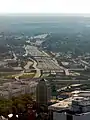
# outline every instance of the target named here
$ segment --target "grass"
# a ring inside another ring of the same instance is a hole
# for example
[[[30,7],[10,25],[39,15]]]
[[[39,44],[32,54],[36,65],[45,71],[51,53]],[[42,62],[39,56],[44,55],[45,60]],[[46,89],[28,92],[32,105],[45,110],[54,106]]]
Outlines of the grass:
[[[6,79],[13,79],[15,77],[12,77],[18,73],[15,72],[1,72],[0,75],[1,78]]]
[[[20,79],[33,78],[35,75],[35,73],[24,73],[23,75],[19,77]]]
[[[25,73],[21,75],[20,76],[19,78],[21,79],[32,78],[34,77],[35,73],[33,72],[31,73]],[[14,76],[18,76],[16,75],[9,75],[4,78],[10,79],[14,79],[16,77]]]
[[[15,73],[11,72],[13,73],[9,72],[11,73],[7,72],[9,73],[5,72],[7,73],[0,73],[0,77],[4,79],[15,79],[16,75],[17,77],[19,73]],[[35,72],[31,72],[29,73],[25,73],[21,75],[20,74],[20,79],[31,78],[33,78],[35,76]]]

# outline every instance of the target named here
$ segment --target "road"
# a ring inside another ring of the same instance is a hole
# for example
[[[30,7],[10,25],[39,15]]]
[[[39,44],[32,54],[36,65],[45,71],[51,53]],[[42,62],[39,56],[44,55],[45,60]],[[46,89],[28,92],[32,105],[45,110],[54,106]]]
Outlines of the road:
[[[41,70],[37,68],[37,62],[34,60],[30,58],[32,60],[28,62],[27,63],[24,67],[26,71],[27,70],[28,70],[30,66],[31,64],[32,66],[36,71],[35,76],[32,78],[39,78],[41,75]],[[24,74],[24,70],[22,71],[20,72],[22,73],[17,74],[15,77],[16,80],[19,81],[19,77],[23,75]],[[32,62],[31,63],[31,61],[32,61]]]
[[[86,83],[90,84],[90,80],[84,80],[80,79],[76,80],[65,80],[58,78],[52,78],[54,77],[50,78],[48,77],[45,79],[50,80],[51,78],[53,82],[58,83],[58,85],[63,83],[64,84],[70,83],[71,84],[79,84],[77,83],[82,84],[88,84]]]
[[[30,58],[33,62],[33,66],[36,71],[36,73],[34,77],[35,78],[39,78],[41,75],[41,70],[37,68],[37,62],[31,58]]]
[[[90,64],[87,62],[83,60],[80,60],[82,64],[86,65],[86,66],[90,67]]]
[[[31,59],[33,62],[33,67],[35,68],[36,72],[35,78],[37,78],[41,76],[41,71],[39,70],[48,70],[52,72],[50,73],[56,73],[58,69],[58,71],[64,70],[66,75],[69,75],[69,70],[61,66],[60,67],[56,59],[54,58],[52,59],[47,53],[42,50],[43,51],[38,50],[38,48],[34,46],[32,46],[26,45],[28,46],[24,46],[24,47],[26,51],[26,55],[28,55],[28,54],[34,57],[37,61],[36,61],[32,59]],[[39,57],[39,58],[35,56],[42,56],[40,57],[42,58]]]
[[[43,53],[41,52],[37,49],[37,47],[26,45],[28,46],[24,47],[26,51],[26,55],[30,54],[33,55],[41,55]],[[38,67],[37,69],[37,63],[34,59],[30,58],[30,59],[33,63],[32,67],[36,70],[36,74],[35,74],[34,78],[39,78],[41,75],[41,71]],[[24,67],[26,68],[27,66],[27,69],[30,64],[31,66],[31,63],[26,63],[28,64]]]
[[[13,56],[14,58],[12,59],[17,60],[17,57],[15,53],[13,51]]]
[[[24,67],[25,70],[29,70],[30,68],[31,65],[32,67],[33,63],[32,61],[28,61],[26,65]]]
[[[19,81],[19,77],[23,75],[24,73],[24,71],[21,71],[21,73],[16,75],[15,78],[15,80]]]

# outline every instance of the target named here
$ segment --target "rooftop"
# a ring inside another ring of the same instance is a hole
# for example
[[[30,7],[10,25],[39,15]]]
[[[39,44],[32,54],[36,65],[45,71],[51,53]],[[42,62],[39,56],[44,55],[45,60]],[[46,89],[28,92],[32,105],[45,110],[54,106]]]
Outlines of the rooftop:
[[[68,98],[58,102],[59,103],[54,104],[50,106],[49,105],[49,110],[55,111],[59,112],[63,110],[71,110],[73,103],[78,103],[75,105],[82,105],[83,106],[90,105],[90,97],[81,97],[77,96],[73,96],[69,98]]]
[[[49,105],[49,110],[57,111],[61,111],[67,109],[71,106],[73,98],[71,96],[70,98],[60,101],[57,103],[50,106]]]
[[[77,90],[72,92],[71,91],[72,96],[76,96],[85,97],[90,97],[90,91]]]

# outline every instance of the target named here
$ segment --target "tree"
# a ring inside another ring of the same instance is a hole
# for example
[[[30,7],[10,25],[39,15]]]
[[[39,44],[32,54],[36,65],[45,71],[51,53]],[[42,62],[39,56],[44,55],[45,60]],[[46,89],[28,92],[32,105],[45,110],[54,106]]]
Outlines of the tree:
[[[33,95],[27,94],[23,95],[21,95],[17,97],[12,97],[12,99],[5,99],[3,97],[0,101],[0,115],[3,115],[4,117],[8,117],[8,114],[13,113],[13,110],[15,110],[16,113],[23,112],[27,109],[27,104],[32,104],[33,106],[33,103],[35,104],[35,102],[34,103],[33,101],[32,96]],[[14,107],[15,109],[13,109]]]
[[[52,92],[52,96],[57,96],[57,92],[55,84],[54,86],[53,84],[51,88]]]

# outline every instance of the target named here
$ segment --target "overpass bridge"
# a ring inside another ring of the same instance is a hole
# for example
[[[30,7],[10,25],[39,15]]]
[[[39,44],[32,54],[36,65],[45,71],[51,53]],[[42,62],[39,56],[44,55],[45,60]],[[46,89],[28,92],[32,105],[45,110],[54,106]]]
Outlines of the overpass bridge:
[[[84,79],[83,80],[81,79],[74,80],[70,79],[64,79],[52,77],[46,77],[45,79],[49,81],[49,80],[53,80],[50,82],[54,82],[59,85],[62,84],[90,84],[90,80]],[[33,78],[30,80],[37,81],[38,82],[41,78]]]
[[[67,70],[71,71],[84,71],[86,69],[82,68],[72,68]]]
[[[83,60],[80,60],[82,64],[86,65],[86,66],[90,67],[90,64],[87,62]]]

